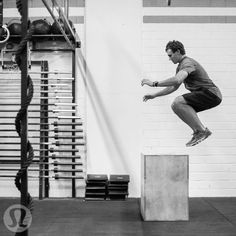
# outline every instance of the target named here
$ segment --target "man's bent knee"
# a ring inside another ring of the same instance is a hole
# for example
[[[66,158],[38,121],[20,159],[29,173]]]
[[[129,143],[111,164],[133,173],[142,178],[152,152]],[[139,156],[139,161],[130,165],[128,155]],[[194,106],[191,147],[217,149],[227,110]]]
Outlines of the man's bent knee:
[[[177,112],[185,103],[186,105],[186,102],[183,96],[180,96],[176,97],[171,106],[172,110],[175,112]]]

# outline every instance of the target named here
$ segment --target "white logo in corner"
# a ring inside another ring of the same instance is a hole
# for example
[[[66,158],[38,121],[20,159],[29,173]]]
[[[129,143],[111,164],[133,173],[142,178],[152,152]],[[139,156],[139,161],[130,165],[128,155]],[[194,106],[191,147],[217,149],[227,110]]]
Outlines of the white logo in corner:
[[[16,232],[19,233],[24,231],[28,229],[30,226],[32,222],[32,216],[30,210],[24,206],[19,204],[14,204],[6,209],[3,216],[3,221],[7,229],[12,232]],[[22,214],[24,214],[24,219],[22,223],[20,223],[21,215]]]

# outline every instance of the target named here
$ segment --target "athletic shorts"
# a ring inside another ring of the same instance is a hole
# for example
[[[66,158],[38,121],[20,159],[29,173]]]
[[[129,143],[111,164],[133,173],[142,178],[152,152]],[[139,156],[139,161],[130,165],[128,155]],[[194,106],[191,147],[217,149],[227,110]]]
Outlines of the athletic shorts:
[[[216,95],[207,89],[203,89],[195,91],[194,91],[182,95],[187,103],[189,105],[197,112],[199,112],[215,107],[220,104],[222,100]]]

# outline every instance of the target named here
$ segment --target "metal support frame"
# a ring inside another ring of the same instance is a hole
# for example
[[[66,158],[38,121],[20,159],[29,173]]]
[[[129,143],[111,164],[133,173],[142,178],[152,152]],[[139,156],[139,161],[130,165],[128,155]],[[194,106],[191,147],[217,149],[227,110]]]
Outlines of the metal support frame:
[[[53,19],[56,23],[64,37],[67,42],[71,48],[72,49],[74,49],[74,47],[71,42],[67,35],[66,34],[60,23],[54,14],[49,5],[47,2],[47,0],[42,0],[42,1],[50,14],[51,15]],[[70,26],[68,21],[65,16],[66,22],[67,24],[68,22],[68,26],[69,30],[73,33],[70,35],[72,35],[75,40],[75,38],[74,33]],[[61,11],[61,9],[60,7],[55,0],[53,3],[57,4],[56,7],[57,5],[56,9],[58,9],[58,6]]]
[[[64,13],[62,8],[61,7],[57,2],[57,0],[52,0],[53,3],[55,8],[57,11],[60,17],[62,17],[63,22],[66,23],[67,28],[68,27],[70,35],[72,35],[74,40],[75,40],[75,34],[69,23],[68,18],[68,14],[69,14],[68,10],[69,8],[68,3],[66,7],[68,8],[64,10],[66,11],[67,9],[67,12],[66,14]],[[66,15],[67,14],[67,17]]]
[[[45,0],[42,0],[54,20],[57,24],[67,42],[71,46],[72,60],[72,77],[75,77],[75,48],[79,45],[80,48],[80,41],[77,34],[72,29],[67,18],[68,16],[66,11],[65,15],[63,11],[56,0],[52,0],[57,11],[59,11],[65,24],[69,29],[71,38],[72,37],[72,42],[68,37]],[[71,147],[72,145],[71,154],[68,158],[71,158],[72,172],[72,197],[76,197],[76,179],[81,178],[75,175],[75,171],[76,159],[79,159],[76,149],[76,126],[82,124],[77,122],[77,118],[75,114],[71,114],[72,124],[62,123],[62,124],[72,128],[71,130],[72,138]],[[29,63],[29,42],[22,53],[21,76],[21,106],[27,103],[28,87]],[[48,164],[44,164],[48,162],[49,154],[45,151],[41,151],[39,157],[39,163],[43,161],[43,165],[40,167],[42,175],[39,175],[39,198],[49,197],[49,178],[44,178],[50,174],[47,172]],[[21,157],[20,162],[22,168],[27,161],[28,123],[28,109],[21,121],[21,140],[20,145]],[[40,150],[48,150],[48,132],[46,135],[45,131],[49,124],[48,115],[43,114],[40,118],[42,122],[40,122],[40,143],[45,146],[40,146]],[[22,38],[26,37],[28,30],[28,21],[29,1],[27,0],[22,1]],[[21,204],[27,207],[28,181],[28,169],[21,178]],[[42,73],[48,71],[48,66],[47,61],[43,61],[41,65],[42,77],[40,78],[47,78],[49,73]],[[73,109],[75,109],[75,82],[73,79],[72,84],[72,101]],[[48,109],[48,99],[41,99],[40,104],[43,111]],[[2,12],[2,0],[0,0],[0,24],[1,26]],[[41,97],[48,97],[45,92],[48,88],[46,85],[45,89],[41,95]],[[28,236],[28,230],[26,230],[21,234],[24,236]],[[44,85],[49,82],[46,80],[42,80],[40,84]],[[65,8],[68,8],[68,0],[65,0]],[[60,156],[56,158],[66,158]],[[21,217],[23,220],[23,213]]]
[[[22,53],[22,60],[21,81],[21,106],[25,106],[23,105],[27,103],[28,84],[28,54],[29,42],[27,42],[27,44],[25,48]],[[27,153],[28,131],[28,112],[26,112],[21,121],[21,129],[22,127],[21,134],[21,168],[24,168],[23,167],[27,161]],[[22,1],[22,38],[25,38],[27,34],[28,28],[28,11],[29,7],[28,4],[28,0],[24,1]],[[28,198],[27,200],[28,190],[28,174],[27,170],[26,170],[21,179],[21,204],[25,206],[27,206]],[[28,236],[28,229],[23,232],[22,233],[23,236]],[[23,219],[23,214],[21,214],[21,218]]]

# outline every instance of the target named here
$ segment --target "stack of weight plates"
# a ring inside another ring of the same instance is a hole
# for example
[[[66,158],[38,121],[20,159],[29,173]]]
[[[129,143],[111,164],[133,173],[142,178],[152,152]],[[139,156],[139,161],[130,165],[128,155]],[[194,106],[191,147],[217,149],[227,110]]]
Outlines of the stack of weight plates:
[[[88,174],[87,176],[86,185],[85,200],[105,200],[107,195],[107,190],[108,176],[104,174]]]
[[[110,175],[110,178],[108,184],[108,196],[110,199],[111,200],[125,200],[128,195],[128,185],[130,180],[129,175]]]

